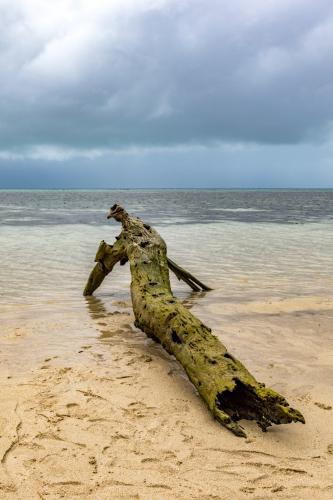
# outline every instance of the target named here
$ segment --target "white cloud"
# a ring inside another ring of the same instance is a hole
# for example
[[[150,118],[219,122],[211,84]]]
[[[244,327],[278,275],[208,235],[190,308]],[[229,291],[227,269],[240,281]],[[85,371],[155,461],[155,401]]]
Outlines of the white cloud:
[[[0,151],[0,159],[5,160],[23,160],[27,159],[34,160],[59,161],[69,160],[75,158],[82,158],[95,159],[104,155],[106,151],[95,149],[91,149],[89,150],[59,147],[52,145],[36,145],[26,148],[20,149],[19,151],[11,150],[4,150]]]

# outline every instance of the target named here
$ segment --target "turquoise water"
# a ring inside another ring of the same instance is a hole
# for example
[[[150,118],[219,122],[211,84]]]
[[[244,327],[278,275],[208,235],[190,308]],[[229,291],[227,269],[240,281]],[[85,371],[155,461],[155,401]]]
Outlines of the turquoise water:
[[[2,308],[21,303],[42,309],[45,302],[52,301],[61,308],[64,304],[81,307],[82,301],[81,292],[92,265],[99,241],[103,239],[111,243],[120,230],[118,223],[106,221],[105,215],[109,206],[116,202],[122,203],[130,213],[143,217],[160,231],[167,243],[170,257],[208,283],[220,294],[221,300],[249,300],[260,297],[275,296],[287,297],[308,294],[330,294],[332,290],[333,262],[333,191],[268,191],[179,190],[129,191],[0,191],[0,304]],[[127,295],[130,275],[126,266],[116,269],[98,293],[102,295],[112,294]],[[175,290],[183,296],[187,294],[187,288],[174,282]]]
[[[60,355],[72,362],[79,345],[100,342],[98,330],[92,328],[97,309],[104,308],[111,314],[118,300],[128,303],[127,311],[131,312],[129,291],[130,275],[128,266],[117,266],[96,293],[96,298],[89,302],[81,294],[92,266],[99,242],[103,239],[111,244],[120,230],[119,223],[105,220],[106,210],[115,202],[120,202],[132,213],[143,217],[155,226],[167,243],[169,256],[214,289],[210,292],[194,294],[183,284],[172,278],[173,291],[193,309],[249,367],[260,370],[261,358],[280,364],[287,360],[291,367],[299,367],[300,377],[333,379],[330,368],[321,362],[332,342],[331,337],[333,285],[333,191],[151,191],[0,191],[0,318],[2,329],[0,340],[0,364],[2,358],[16,371],[33,365],[51,354]],[[122,342],[145,344],[147,340],[144,334],[129,332],[120,337]],[[322,342],[320,349],[318,335]]]

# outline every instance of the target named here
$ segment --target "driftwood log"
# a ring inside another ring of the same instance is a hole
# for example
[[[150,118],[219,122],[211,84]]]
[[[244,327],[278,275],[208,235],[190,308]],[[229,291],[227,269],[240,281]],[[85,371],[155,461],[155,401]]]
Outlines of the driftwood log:
[[[172,294],[169,277],[169,268],[195,290],[208,288],[189,273],[167,258],[167,251],[165,242],[155,230],[138,218],[130,217],[124,209],[116,204],[110,210],[107,218],[113,218],[122,224],[122,231],[112,246],[102,241],[97,252],[96,259],[97,263],[91,273],[83,295],[92,295],[117,262],[124,264],[129,260],[132,278],[131,287],[132,302],[135,319],[135,325],[160,344],[177,359],[216,419],[224,426],[238,436],[246,436],[244,430],[237,422],[242,419],[255,420],[264,431],[272,424],[283,424],[298,421],[304,423],[304,418],[300,412],[290,407],[284,397],[256,380],[241,363],[231,355],[217,337],[177,299]]]

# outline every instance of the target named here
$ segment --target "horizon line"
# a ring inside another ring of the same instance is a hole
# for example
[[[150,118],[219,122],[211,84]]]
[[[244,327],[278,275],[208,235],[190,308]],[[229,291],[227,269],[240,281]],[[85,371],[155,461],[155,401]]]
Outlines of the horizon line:
[[[123,191],[138,190],[214,190],[284,190],[333,190],[333,186],[292,187],[285,186],[281,187],[273,187],[269,186],[265,187],[193,187],[187,187],[94,187],[90,188],[86,187],[14,187],[0,187],[0,191],[66,191],[73,191],[77,190],[82,191],[106,191],[119,190]]]

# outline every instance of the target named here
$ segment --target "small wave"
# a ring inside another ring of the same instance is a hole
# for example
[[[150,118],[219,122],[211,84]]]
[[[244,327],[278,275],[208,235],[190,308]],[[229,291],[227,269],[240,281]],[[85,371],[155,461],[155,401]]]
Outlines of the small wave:
[[[43,221],[43,219],[39,218],[24,216],[26,217],[12,217],[3,219],[2,222],[20,222],[24,221],[26,222],[39,221]]]
[[[208,210],[215,211],[234,212],[265,212],[270,211],[266,209],[248,208],[211,208]]]
[[[54,214],[55,213],[69,213],[82,212],[86,212],[97,213],[95,212],[102,213],[107,213],[107,209],[100,209],[92,208],[94,209],[86,208],[75,208],[69,207],[67,208],[58,208],[54,209],[50,208],[38,208],[39,211],[42,211],[48,213]]]

